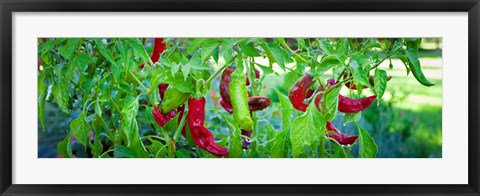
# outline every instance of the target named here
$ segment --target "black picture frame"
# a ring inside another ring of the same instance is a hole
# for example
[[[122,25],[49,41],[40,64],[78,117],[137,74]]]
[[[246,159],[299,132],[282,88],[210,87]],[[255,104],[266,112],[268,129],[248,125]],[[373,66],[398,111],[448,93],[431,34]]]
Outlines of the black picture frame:
[[[98,0],[94,1],[68,0],[0,0],[1,20],[0,58],[1,62],[0,70],[1,76],[0,95],[0,191],[1,195],[148,195],[214,195],[297,195],[301,194],[322,195],[469,195],[479,195],[480,190],[479,171],[480,148],[479,125],[479,106],[480,78],[479,65],[480,55],[479,51],[480,45],[480,5],[479,0],[312,0],[203,0],[144,0],[140,1],[128,0]],[[197,12],[202,11],[244,11],[248,12],[257,11],[273,12],[278,11],[325,12],[351,11],[360,12],[468,12],[468,73],[468,101],[469,107],[468,116],[468,172],[468,184],[464,185],[316,185],[266,185],[241,185],[94,185],[20,185],[12,184],[12,111],[12,66],[12,12],[53,12],[88,12],[92,11],[111,12],[147,12],[162,11],[166,12],[179,11]]]

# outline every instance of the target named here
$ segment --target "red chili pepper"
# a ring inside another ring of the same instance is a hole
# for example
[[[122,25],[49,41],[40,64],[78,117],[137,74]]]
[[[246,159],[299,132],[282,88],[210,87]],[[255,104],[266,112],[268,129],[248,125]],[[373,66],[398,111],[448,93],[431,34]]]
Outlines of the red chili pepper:
[[[305,104],[304,101],[306,98],[308,94],[308,89],[313,83],[313,78],[310,74],[306,74],[303,76],[294,83],[291,88],[288,95],[291,102],[294,108],[301,111],[306,111],[308,104]]]
[[[375,94],[369,97],[357,99],[353,99],[343,96],[339,94],[338,103],[338,111],[345,113],[356,113],[366,109],[367,108],[371,105],[376,98]]]
[[[328,136],[331,138],[335,139],[336,141],[342,145],[349,145],[353,144],[357,140],[358,136],[351,136],[344,133],[338,130],[331,122],[327,122],[326,127],[329,132],[328,131]]]
[[[190,97],[188,103],[188,113],[187,115],[190,132],[195,143],[201,148],[219,157],[225,156],[229,153],[227,149],[218,145],[216,143],[212,134],[204,125],[205,115],[205,97],[196,98]]]
[[[160,56],[166,49],[166,43],[163,42],[164,39],[162,38],[155,38],[153,48],[154,46],[153,52],[151,58],[152,62],[155,63],[159,60]]]

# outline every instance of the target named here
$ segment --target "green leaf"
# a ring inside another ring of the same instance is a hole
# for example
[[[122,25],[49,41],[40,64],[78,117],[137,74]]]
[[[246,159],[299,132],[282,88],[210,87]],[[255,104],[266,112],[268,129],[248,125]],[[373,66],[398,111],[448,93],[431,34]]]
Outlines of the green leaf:
[[[138,101],[138,97],[135,98],[127,97],[126,102],[122,110],[122,121],[120,127],[126,137],[127,141],[127,146],[133,153],[137,157],[149,157],[149,155],[140,139],[138,126],[136,118],[138,111],[139,104]]]
[[[178,150],[175,152],[177,158],[190,158],[190,156],[187,150],[183,148]]]
[[[285,70],[285,62],[286,60],[284,55],[283,52],[282,48],[277,44],[273,43],[268,43],[267,46],[268,50],[271,51],[273,57],[279,66],[284,70]]]
[[[329,38],[324,38],[318,39],[318,38],[316,39],[318,43],[321,50],[326,54],[331,55],[329,54],[334,54],[335,52],[334,53],[334,48],[330,43],[330,42]]]
[[[288,72],[287,74],[286,72],[284,79],[284,83],[283,85],[285,89],[290,89],[292,86],[296,81],[297,80],[301,77],[301,75],[295,72]]]
[[[324,134],[326,121],[320,113],[313,102],[308,107],[306,112],[301,116],[293,120],[290,135],[292,146],[292,151],[293,157],[301,157],[305,156],[307,147],[317,143]]]
[[[183,75],[179,75],[181,74],[179,73],[174,76],[176,77],[170,77],[163,81],[160,82],[166,83],[173,86],[174,87],[178,90],[182,92],[189,93],[193,93],[195,89],[194,90],[195,86],[193,82],[193,78],[191,77],[187,78],[187,80],[184,79]]]
[[[340,55],[347,55],[348,53],[348,38],[342,38],[338,39],[338,40],[336,44],[336,53]]]
[[[69,158],[73,157],[71,141],[71,132],[69,132],[66,137],[62,141],[57,144],[57,150],[60,155],[64,158]]]
[[[89,139],[90,131],[91,130],[90,126],[86,120],[86,116],[85,111],[82,111],[82,112],[78,118],[70,122],[70,129],[73,133],[77,139],[82,145],[86,147],[88,143]]]
[[[337,56],[333,55],[328,55],[326,56],[325,56],[321,59],[320,63],[316,63],[316,60],[315,63],[315,75],[321,75],[336,65],[342,64],[341,63]]]
[[[141,58],[143,62],[150,62],[150,57],[144,46],[138,38],[127,38],[126,40],[127,42],[132,48],[135,54]]]
[[[273,142],[272,149],[270,153],[270,156],[273,158],[288,158],[288,152],[290,148],[291,144],[290,139],[290,129],[284,129],[276,135],[275,139]]]
[[[238,158],[242,156],[243,152],[242,145],[241,131],[237,124],[235,120],[229,116],[223,113],[219,114],[224,118],[230,133],[230,139],[229,152],[228,157],[234,158]]]
[[[138,111],[139,104],[138,101],[138,96],[134,99],[130,97],[129,96],[130,100],[124,104],[122,111],[122,119],[121,128],[123,131],[126,137],[127,141],[127,145],[130,145],[136,136],[138,136],[138,127],[137,123],[136,118]]]
[[[360,121],[361,117],[361,112],[356,112],[358,113],[345,113],[344,118],[344,124],[351,122],[356,122]]]
[[[255,47],[253,42],[245,42],[241,44],[242,52],[245,55],[251,57],[255,57],[260,56],[260,55]]]
[[[46,97],[48,92],[48,85],[44,83],[45,77],[45,71],[41,71],[38,77],[38,114],[39,120],[44,131],[45,131],[45,111],[44,113]]]
[[[374,91],[378,99],[380,100],[380,99],[383,95],[386,89],[387,81],[387,75],[386,71],[382,70],[377,68],[375,71],[374,80]]]
[[[268,46],[264,43],[260,44],[260,45],[265,52],[267,57],[268,57],[270,67],[273,63],[277,62],[276,61],[275,58],[273,54],[270,50]]]
[[[206,61],[212,54],[215,49],[217,49],[217,47],[221,44],[216,40],[209,40],[202,46],[201,53],[201,58],[202,62]]]
[[[75,50],[81,42],[83,40],[79,38],[68,38],[66,44],[58,48],[59,53],[65,58],[70,60]]]
[[[338,88],[333,89],[325,95],[324,102],[327,109],[327,113],[325,115],[325,119],[328,121],[330,121],[334,119],[336,115],[338,106],[338,96],[340,92],[341,88],[340,87],[336,87]]]
[[[376,158],[378,150],[378,148],[374,140],[366,130],[361,127],[356,123],[355,124],[359,131],[359,137],[357,142],[359,143],[359,157],[362,158]]]
[[[73,59],[70,64],[70,68],[74,69],[72,68],[74,67],[82,73],[86,71],[87,70],[90,59],[90,57],[88,55],[84,54],[80,54],[75,56],[74,55]]]
[[[356,84],[360,84],[365,86],[370,87],[368,71],[364,70],[361,66],[360,67],[356,60],[351,60],[349,63],[353,77],[354,83]]]
[[[292,112],[294,109],[292,104],[287,96],[281,93],[277,90],[277,95],[278,95],[282,110],[281,109],[282,119],[282,130],[286,130],[286,129],[290,128],[292,119]]]
[[[225,63],[227,63],[231,61],[233,57],[233,52],[234,42],[236,42],[232,39],[224,39],[224,40],[221,46],[221,52],[223,57],[225,61]]]
[[[114,149],[114,157],[117,158],[134,158],[135,156],[133,152],[128,148],[123,146],[119,146]]]
[[[193,40],[188,46],[186,51],[185,54],[188,55],[197,50],[200,46],[202,44],[208,39],[205,38],[192,38]]]
[[[56,102],[59,106],[62,111],[66,113],[70,113],[69,112],[67,108],[69,101],[70,97],[68,85],[67,81],[64,78],[60,77],[59,76],[59,80],[57,84],[53,86],[52,91]]]
[[[418,55],[414,48],[408,48],[405,53],[410,63],[408,64],[410,69],[412,73],[419,83],[420,83],[425,86],[433,86],[434,84],[427,80],[421,69],[420,62],[418,59]]]

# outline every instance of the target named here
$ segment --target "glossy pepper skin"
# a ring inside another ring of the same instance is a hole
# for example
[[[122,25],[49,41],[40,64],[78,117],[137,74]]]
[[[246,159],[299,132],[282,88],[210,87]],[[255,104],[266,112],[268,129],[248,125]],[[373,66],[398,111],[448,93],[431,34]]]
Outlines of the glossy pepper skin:
[[[327,122],[326,127],[327,130],[329,131],[328,134],[329,137],[336,140],[336,141],[342,145],[352,145],[357,140],[358,136],[351,136],[344,133],[338,130],[331,122]]]
[[[190,95],[190,93],[185,93],[178,90],[172,86],[168,86],[164,94],[164,98],[161,103],[161,110],[163,114],[165,114],[171,111],[176,109],[187,101]]]
[[[355,90],[357,89],[356,85],[352,82],[347,82],[345,85],[346,87],[350,89]],[[372,87],[374,87],[374,76],[371,75],[369,78],[369,82]],[[393,76],[388,76],[387,79],[387,81],[390,81],[392,77]],[[369,87],[365,86],[362,88],[365,89]]]
[[[231,81],[229,86],[230,98],[232,105],[234,119],[236,120],[240,128],[249,131],[253,130],[253,121],[251,117],[248,102],[248,97],[247,88],[245,85],[246,80],[244,75],[242,71],[238,69],[232,73],[231,77]]]
[[[204,125],[205,115],[205,97],[197,98],[192,98],[194,97],[188,99],[188,112],[187,116],[189,129],[193,139],[196,144],[201,148],[216,156],[220,157],[225,156],[229,153],[227,149],[218,145],[216,143],[212,134]]]
[[[305,104],[304,101],[309,93],[308,89],[313,83],[313,77],[309,74],[307,73],[295,82],[292,86],[288,94],[288,96],[294,108],[301,111],[306,111],[308,104]]]
[[[353,99],[343,96],[339,94],[338,101],[338,111],[345,113],[356,113],[364,110],[370,106],[376,98],[376,96],[374,95],[369,97],[357,99]]]

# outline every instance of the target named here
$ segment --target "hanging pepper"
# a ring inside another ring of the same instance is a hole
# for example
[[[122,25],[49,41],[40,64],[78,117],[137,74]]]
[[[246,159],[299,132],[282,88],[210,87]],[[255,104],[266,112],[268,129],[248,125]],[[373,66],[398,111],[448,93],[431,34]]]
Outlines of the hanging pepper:
[[[242,70],[238,69],[232,73],[231,77],[231,81],[229,86],[230,98],[232,105],[234,119],[236,120],[240,128],[249,131],[253,130],[253,121],[249,114],[250,114],[248,103],[248,96],[247,89],[245,85],[246,80]]]
[[[357,99],[352,99],[339,94],[338,101],[338,111],[345,113],[356,113],[366,109],[367,108],[371,105],[376,98],[375,94],[369,97]]]
[[[224,103],[228,105],[231,105],[230,96],[229,87],[231,80],[231,75],[236,69],[236,67],[230,66],[229,67],[225,69],[222,73],[222,75],[219,88],[221,97]],[[260,72],[257,70],[255,70],[255,74],[256,78],[260,78]],[[246,75],[246,86],[250,85],[249,78],[248,80],[248,75]]]
[[[266,108],[270,105],[270,98],[261,96],[253,96],[248,98],[248,103],[250,111],[253,112],[262,110]]]
[[[162,100],[161,105],[162,113],[165,114],[171,111],[176,109],[181,105],[185,103],[190,95],[190,93],[181,92],[172,86],[168,86],[164,94],[164,100]]]
[[[310,93],[308,90],[313,83],[313,77],[309,74],[307,73],[295,82],[292,86],[288,94],[288,96],[294,108],[301,111],[306,111],[308,104],[305,104],[304,101]]]
[[[336,140],[336,141],[342,145],[352,145],[357,140],[358,136],[351,136],[344,133],[338,130],[331,122],[327,122],[326,127],[326,128],[328,131],[328,137],[329,137]]]
[[[155,38],[154,40],[152,56],[149,58],[151,59],[153,63],[155,63],[159,60],[160,56],[166,49],[166,43],[163,43],[164,38]],[[140,68],[144,68],[145,63],[143,63],[139,65]]]
[[[225,156],[229,153],[227,149],[218,145],[216,143],[212,134],[204,125],[205,115],[205,97],[200,97],[196,98],[191,96],[188,101],[188,112],[187,116],[189,129],[193,139],[198,146],[216,156],[220,157]]]

